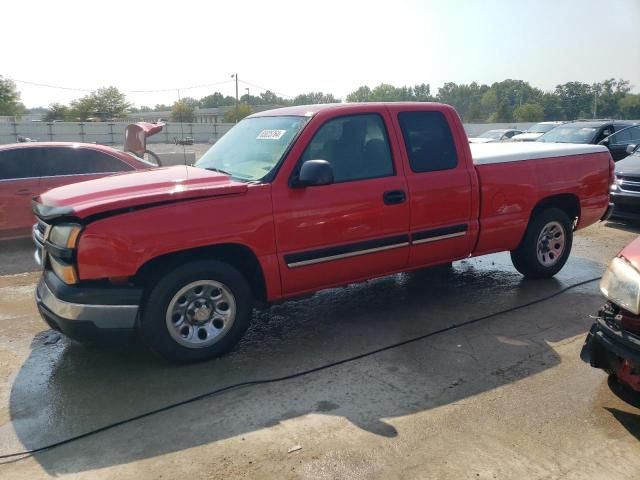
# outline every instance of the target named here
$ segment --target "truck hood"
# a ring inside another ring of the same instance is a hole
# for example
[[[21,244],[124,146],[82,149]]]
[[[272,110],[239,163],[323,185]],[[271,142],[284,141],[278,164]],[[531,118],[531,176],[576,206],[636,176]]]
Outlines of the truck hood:
[[[526,132],[521,134],[515,135],[510,139],[513,141],[534,141],[536,140],[544,134],[542,133],[533,132],[529,133]]]
[[[247,184],[231,180],[229,175],[188,166],[174,166],[120,174],[54,188],[40,195],[34,204],[34,208],[39,216],[46,219],[61,216],[70,216],[82,218],[110,211],[133,208],[148,205],[198,198],[219,196],[244,193],[248,189]]]
[[[623,249],[618,256],[624,257],[626,259],[638,270],[640,271],[640,237],[638,237]]]
[[[635,153],[632,155],[630,155],[623,159],[617,162],[615,166],[615,173],[619,175],[627,175],[640,176],[640,153]]]

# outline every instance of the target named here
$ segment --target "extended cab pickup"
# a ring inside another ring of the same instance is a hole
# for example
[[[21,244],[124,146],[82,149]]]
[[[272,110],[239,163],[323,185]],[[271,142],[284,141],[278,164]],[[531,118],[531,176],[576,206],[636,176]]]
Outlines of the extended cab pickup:
[[[44,269],[35,295],[40,312],[49,325],[74,338],[123,330],[136,332],[157,352],[175,361],[196,361],[221,354],[233,347],[247,329],[254,307],[335,286],[494,252],[510,251],[515,267],[527,277],[550,278],[562,268],[571,250],[573,231],[598,221],[607,210],[613,173],[612,157],[604,146],[521,143],[470,145],[455,109],[436,103],[380,103],[299,106],[263,112],[247,117],[220,139],[194,166],[178,166],[117,175],[49,190],[34,201],[36,254]]]

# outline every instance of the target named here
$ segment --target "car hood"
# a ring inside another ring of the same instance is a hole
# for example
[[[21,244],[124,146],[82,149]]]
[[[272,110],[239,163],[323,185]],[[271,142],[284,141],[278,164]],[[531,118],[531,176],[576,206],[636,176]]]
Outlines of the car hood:
[[[468,139],[470,143],[488,143],[496,141],[494,140],[489,138],[475,137],[470,137]]]
[[[640,176],[640,154],[633,154],[617,162],[615,166],[615,170],[616,174],[621,175],[635,175]]]
[[[114,175],[55,188],[40,195],[34,203],[34,209],[39,216],[46,219],[62,216],[69,216],[84,218],[105,212],[197,198],[210,197],[244,193],[248,189],[247,184],[231,180],[229,175],[188,166],[174,166]]]
[[[626,259],[638,270],[640,271],[640,237],[638,237],[623,249],[618,256],[624,257]]]
[[[530,133],[524,133],[516,135],[513,136],[511,140],[514,141],[534,141],[538,139],[539,137],[543,135],[543,133],[537,133],[534,132]]]

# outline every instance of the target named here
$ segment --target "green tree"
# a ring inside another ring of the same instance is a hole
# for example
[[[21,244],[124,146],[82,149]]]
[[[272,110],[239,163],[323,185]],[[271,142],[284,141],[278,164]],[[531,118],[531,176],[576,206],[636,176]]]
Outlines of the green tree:
[[[540,98],[539,102],[542,106],[544,111],[544,120],[551,121],[555,121],[562,120],[566,119],[563,109],[557,97],[554,93],[544,92]]]
[[[194,114],[196,106],[189,98],[184,98],[174,103],[171,110],[171,120],[178,122],[185,122],[189,123],[194,121]]]
[[[588,84],[580,82],[568,82],[568,83],[557,85],[554,92],[563,113],[564,119],[571,120],[586,116],[588,117],[592,116],[588,113],[593,111],[593,87]]]
[[[224,115],[224,121],[227,123],[235,123],[240,120],[252,113],[252,109],[250,105],[245,104],[241,104],[236,108],[235,106],[229,109]]]
[[[413,86],[413,100],[421,102],[429,102],[434,100],[431,94],[430,89],[430,85],[424,83]]]
[[[453,82],[448,82],[439,88],[436,98],[437,101],[451,105],[456,109],[461,117],[464,121],[479,120],[484,120],[495,111],[497,104],[497,97],[493,94],[486,95],[490,88],[485,85],[479,85],[475,82],[468,84],[457,84]]]
[[[346,100],[348,102],[367,102],[371,100],[371,89],[367,86],[361,86],[356,90],[347,95]]]
[[[68,112],[68,119],[75,121],[85,121],[95,116],[96,109],[93,97],[90,94],[79,99],[72,101],[70,104]]]
[[[326,94],[322,92],[309,92],[309,93],[297,95],[292,102],[293,105],[303,105],[318,104],[337,103],[340,101],[331,94]]]
[[[513,114],[514,119],[519,122],[538,122],[544,120],[544,108],[540,105],[536,103],[526,103],[515,108]]]
[[[213,108],[217,107],[224,106],[234,105],[235,101],[235,97],[227,96],[225,97],[221,92],[215,92],[212,94],[204,97],[200,99],[200,103],[201,107],[206,108]]]
[[[349,94],[346,98],[347,102],[386,102],[409,101],[433,101],[433,97],[431,96],[429,84],[419,84],[412,87],[406,86],[396,87],[390,84],[381,83],[372,89],[368,86],[362,86]]]
[[[5,79],[0,75],[0,115],[19,116],[26,110],[24,106],[20,101],[20,94],[17,89],[15,83],[9,79]]]
[[[69,118],[69,108],[61,103],[52,103],[47,110],[44,119],[46,121],[61,120],[65,120]]]
[[[93,104],[94,114],[103,121],[108,120],[126,117],[127,111],[130,108],[131,104],[126,101],[126,96],[115,87],[111,86],[112,87],[101,88],[93,92],[89,96]]]
[[[619,101],[619,107],[620,113],[622,118],[627,119],[640,120],[640,94],[632,94],[628,93],[623,97]]]
[[[260,105],[286,105],[288,102],[284,100],[284,99],[268,89],[260,94]]]

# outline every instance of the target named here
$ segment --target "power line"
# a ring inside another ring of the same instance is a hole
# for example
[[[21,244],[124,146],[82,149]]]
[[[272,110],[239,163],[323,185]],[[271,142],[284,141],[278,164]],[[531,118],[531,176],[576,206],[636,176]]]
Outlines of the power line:
[[[30,81],[22,80],[14,78],[4,77],[14,82],[35,86],[64,90],[83,92],[91,92],[92,90],[87,89],[59,86]]]
[[[174,92],[180,90],[189,90],[216,86],[234,82],[234,80],[226,80],[215,82],[182,87],[163,88],[151,89],[122,89],[121,91],[125,93],[151,93]],[[69,91],[73,91],[90,93],[96,90],[94,89],[81,88],[49,84],[45,83],[19,79],[8,77],[4,77],[10,80],[19,83],[33,86],[56,89]],[[239,82],[264,91],[270,91],[280,96],[288,98],[292,98],[295,97],[245,80],[238,79]]]

